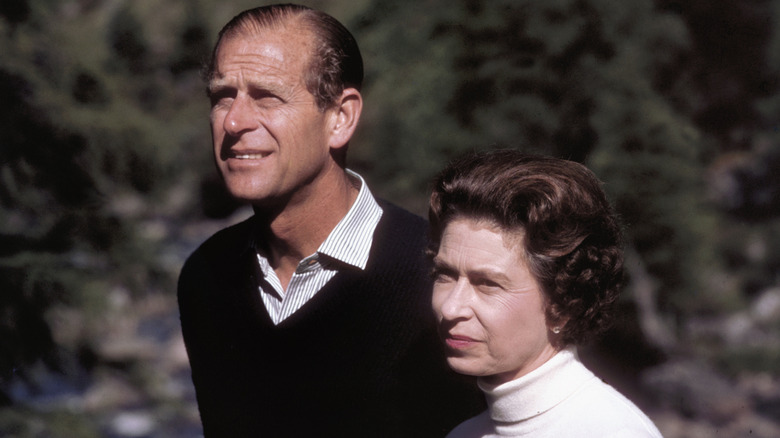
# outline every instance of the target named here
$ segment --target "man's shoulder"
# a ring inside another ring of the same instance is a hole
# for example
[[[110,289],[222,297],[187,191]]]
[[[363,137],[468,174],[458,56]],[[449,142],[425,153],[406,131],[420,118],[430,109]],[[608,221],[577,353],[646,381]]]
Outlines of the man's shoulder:
[[[383,211],[382,221],[385,223],[383,225],[415,233],[419,233],[420,231],[427,232],[428,222],[422,217],[392,203],[383,199],[376,199]]]
[[[395,248],[396,251],[400,251],[402,247],[415,251],[427,247],[428,241],[428,221],[421,217],[394,204],[384,200],[378,200],[379,203],[383,210],[383,214],[375,234],[375,240],[380,242],[380,245]]]
[[[192,302],[193,297],[203,297],[201,293],[207,293],[206,291],[217,290],[212,286],[219,284],[220,288],[235,277],[245,278],[241,274],[246,272],[246,256],[252,247],[253,229],[252,218],[227,227],[215,233],[204,242],[188,256],[181,269],[179,277],[178,290],[180,306],[184,303]]]
[[[405,269],[427,269],[426,249],[428,245],[428,230],[427,221],[421,217],[393,204],[383,200],[378,200],[383,210],[383,214],[375,232],[370,259],[372,266],[383,265],[388,268],[393,266]]]
[[[217,255],[221,257],[232,254],[238,255],[253,247],[254,231],[254,215],[238,223],[231,225],[216,232],[201,244],[192,254],[190,258],[201,256]]]

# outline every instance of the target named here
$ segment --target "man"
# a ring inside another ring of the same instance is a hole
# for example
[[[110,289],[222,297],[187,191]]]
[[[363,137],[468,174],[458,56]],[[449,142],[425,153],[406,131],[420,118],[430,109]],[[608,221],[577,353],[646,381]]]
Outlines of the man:
[[[216,165],[231,195],[253,205],[255,216],[212,237],[190,256],[181,273],[178,292],[182,326],[206,437],[442,436],[457,423],[482,410],[476,394],[448,370],[437,340],[430,304],[430,277],[424,253],[426,222],[386,202],[375,200],[361,177],[345,168],[345,151],[361,114],[362,59],[354,39],[342,25],[326,14],[300,6],[280,5],[249,10],[236,17],[221,30],[210,68],[208,91],[211,101],[211,125]]]

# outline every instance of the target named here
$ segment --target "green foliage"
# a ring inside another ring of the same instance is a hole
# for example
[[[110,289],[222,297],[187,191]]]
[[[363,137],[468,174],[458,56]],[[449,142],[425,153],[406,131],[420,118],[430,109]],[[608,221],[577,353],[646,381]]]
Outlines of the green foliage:
[[[718,241],[718,250],[724,257],[728,271],[738,280],[744,293],[750,296],[755,296],[777,285],[778,277],[780,270],[780,221],[776,220],[763,224],[736,219],[730,219]]]
[[[161,214],[173,214],[168,205],[160,203],[176,185],[209,167],[208,125],[191,121],[206,120],[207,113],[196,58],[204,57],[210,42],[205,40],[206,27],[196,9],[191,10],[186,23],[178,23],[179,17],[160,14],[155,21],[148,20],[147,4],[137,2],[115,10],[107,3],[57,5],[31,0],[26,19],[12,23],[0,20],[0,97],[4,103],[0,116],[4,136],[0,157],[0,289],[0,311],[4,317],[0,323],[0,392],[14,374],[43,358],[51,366],[57,366],[55,348],[46,318],[47,309],[56,304],[84,306],[118,285],[140,294],[158,288],[171,289],[174,279],[158,259],[158,241],[145,236],[143,223]],[[153,22],[165,27],[171,46],[154,41]],[[176,9],[182,11],[193,6],[181,1]],[[174,51],[187,48],[188,58]],[[183,202],[186,211],[193,201]]]
[[[363,117],[349,154],[349,165],[365,175],[374,192],[425,215],[429,179],[452,157],[474,148],[513,147],[584,162],[600,176],[624,220],[630,241],[660,285],[660,309],[681,321],[693,313],[717,313],[741,305],[744,298],[778,282],[777,219],[780,209],[777,193],[779,84],[780,8],[777,2],[721,2],[661,0],[447,1],[321,0],[308,2],[345,22],[359,40],[367,67]],[[220,27],[239,11],[257,5],[251,1],[176,0],[135,2],[23,0],[0,3],[0,130],[0,352],[0,391],[14,372],[42,359],[56,363],[46,312],[53,305],[81,306],[99,314],[106,292],[120,287],[137,295],[156,290],[172,292],[178,266],[162,248],[187,224],[207,214],[227,214],[234,206],[204,207],[197,197],[213,176],[207,105],[199,72]],[[773,242],[755,259],[746,241]],[[709,195],[724,181],[733,182],[715,197]]]
[[[744,346],[728,349],[723,349],[713,352],[713,358],[720,368],[723,369],[733,376],[738,376],[746,372],[765,373],[772,373],[777,371],[777,363],[780,362],[780,347],[771,345],[765,346]]]
[[[712,298],[737,293],[713,288],[708,279],[720,266],[711,244],[717,232],[715,215],[705,203],[706,142],[689,109],[685,60],[693,55],[691,40],[682,17],[656,10],[651,0],[621,2],[565,0],[544,2],[506,1],[413,2],[377,3],[355,25],[368,60],[367,122],[357,143],[359,148],[371,145],[371,152],[357,151],[360,162],[395,199],[423,199],[410,205],[423,212],[427,180],[450,158],[469,149],[503,146],[585,162],[606,182],[606,187],[626,223],[630,242],[644,258],[652,275],[663,280],[662,308],[677,315],[719,307]],[[371,106],[372,100],[383,102],[381,106]]]
[[[378,192],[423,213],[428,179],[454,152],[469,147],[475,139],[452,118],[448,116],[446,108],[455,88],[458,77],[452,67],[454,55],[458,47],[458,39],[443,32],[440,23],[453,21],[457,8],[444,2],[375,2],[356,21],[352,27],[361,46],[366,67],[365,106],[361,124],[350,153],[350,165],[370,175],[370,181],[378,187]]]
[[[30,411],[26,409],[0,410],[0,435],[5,436],[19,438],[64,437],[77,438],[97,438],[102,436],[91,421],[80,414],[66,411],[56,411],[43,413]]]
[[[695,55],[683,64],[687,77],[685,85],[692,95],[691,117],[698,125],[717,139],[706,150],[711,153],[744,147],[750,136],[741,136],[740,131],[750,131],[762,125],[764,121],[756,107],[756,101],[777,93],[777,65],[771,66],[777,55],[772,38],[777,38],[777,1],[763,1],[722,0],[716,4],[703,0],[658,0],[657,4],[660,8],[678,13],[684,20],[690,32]]]

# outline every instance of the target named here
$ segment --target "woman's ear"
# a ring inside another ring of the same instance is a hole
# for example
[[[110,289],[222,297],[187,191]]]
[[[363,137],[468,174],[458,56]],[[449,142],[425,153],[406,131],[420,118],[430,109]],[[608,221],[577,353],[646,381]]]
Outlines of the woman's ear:
[[[548,313],[547,318],[547,327],[549,331],[554,335],[552,336],[558,338],[563,331],[565,327],[569,320],[569,317],[560,316],[556,318],[551,319]]]
[[[330,147],[336,149],[343,147],[349,142],[357,126],[362,110],[362,97],[359,91],[354,88],[345,88],[337,102],[335,107],[329,110],[333,112],[332,117]]]

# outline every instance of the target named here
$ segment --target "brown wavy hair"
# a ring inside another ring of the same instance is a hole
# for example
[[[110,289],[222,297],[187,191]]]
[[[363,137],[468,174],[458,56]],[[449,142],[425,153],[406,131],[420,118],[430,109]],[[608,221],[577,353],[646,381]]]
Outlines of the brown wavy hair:
[[[436,177],[430,199],[429,215],[431,236],[430,256],[437,254],[443,230],[455,219],[462,218],[487,221],[497,226],[507,237],[520,239],[524,259],[546,298],[546,319],[549,326],[561,326],[561,331],[556,341],[560,347],[570,344],[581,344],[606,330],[612,321],[614,307],[624,281],[622,235],[618,220],[596,176],[583,165],[562,159],[525,154],[515,150],[496,150],[491,152],[471,153],[453,162]]]

